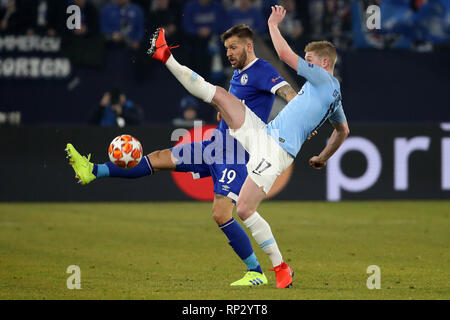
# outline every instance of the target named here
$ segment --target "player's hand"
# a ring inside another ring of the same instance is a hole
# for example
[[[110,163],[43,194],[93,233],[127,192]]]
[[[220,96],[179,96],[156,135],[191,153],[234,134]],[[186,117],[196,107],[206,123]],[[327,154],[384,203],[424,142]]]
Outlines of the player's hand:
[[[310,158],[309,163],[312,168],[319,170],[326,166],[326,161],[321,160],[318,156],[314,156]]]
[[[308,136],[307,140],[309,140],[317,134],[317,130],[315,130]]]
[[[268,20],[268,24],[278,26],[283,20],[285,16],[286,12],[286,11],[284,8],[284,7],[277,5],[271,7],[272,12]]]

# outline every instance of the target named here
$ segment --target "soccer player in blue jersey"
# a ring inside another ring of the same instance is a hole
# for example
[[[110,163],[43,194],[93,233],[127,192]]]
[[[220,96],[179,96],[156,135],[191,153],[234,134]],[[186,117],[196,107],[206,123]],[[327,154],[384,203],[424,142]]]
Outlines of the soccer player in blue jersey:
[[[232,213],[241,188],[247,176],[246,163],[248,159],[248,155],[242,147],[228,133],[228,127],[224,120],[221,120],[211,139],[202,142],[180,145],[173,148],[154,152],[145,157],[135,168],[123,170],[110,163],[94,165],[76,152],[72,145],[68,144],[68,152],[71,157],[71,163],[82,184],[86,184],[98,178],[111,177],[136,178],[152,174],[157,171],[168,170],[183,172],[192,172],[195,177],[201,177],[212,176],[214,184],[213,218],[227,237],[230,245],[247,266],[247,271],[244,277],[231,285],[236,286],[252,286],[266,284],[267,280],[253,251],[249,238],[238,222],[233,219]],[[269,63],[255,56],[253,45],[253,32],[247,25],[238,25],[228,30],[221,36],[227,51],[227,57],[230,63],[235,70],[231,80],[229,92],[241,100],[245,100],[247,105],[263,122],[267,123],[276,94],[288,102],[298,95],[291,87]],[[276,265],[283,259],[275,241],[258,242]],[[207,150],[214,148],[214,158]],[[201,159],[197,164],[195,159]],[[200,154],[196,155],[196,149]]]
[[[337,55],[335,47],[329,42],[323,41],[309,43],[305,49],[305,59],[298,56],[289,46],[281,34],[278,27],[287,12],[280,6],[274,6],[268,21],[269,29],[273,44],[280,58],[307,80],[299,93],[269,124],[265,124],[245,103],[222,88],[209,83],[200,76],[185,66],[180,65],[175,59],[165,41],[163,31],[157,30],[152,38],[149,53],[153,58],[162,61],[169,70],[190,93],[215,107],[230,128],[229,133],[238,140],[251,156],[247,164],[248,175],[240,191],[237,203],[237,214],[251,231],[254,238],[263,249],[268,244],[276,243],[269,225],[256,211],[259,205],[271,188],[276,178],[288,167],[292,164],[302,145],[311,133],[328,120],[333,124],[334,130],[326,146],[320,154],[309,159],[309,164],[316,169],[321,169],[349,135],[348,126],[341,102],[340,84],[333,74]],[[272,259],[277,280],[277,287],[282,288],[289,286],[292,282],[293,269],[282,261],[280,253],[278,261]]]

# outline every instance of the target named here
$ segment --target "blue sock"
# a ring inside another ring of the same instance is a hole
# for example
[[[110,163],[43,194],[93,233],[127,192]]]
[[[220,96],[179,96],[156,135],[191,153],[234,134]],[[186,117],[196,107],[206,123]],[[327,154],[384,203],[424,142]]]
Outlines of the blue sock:
[[[244,230],[239,223],[233,218],[227,222],[219,227],[225,234],[229,240],[230,245],[236,253],[243,261],[247,266],[248,271],[255,271],[261,273],[263,273],[259,263],[253,251],[250,240]]]
[[[104,164],[94,164],[93,173],[97,178],[108,177],[114,177],[131,178],[129,179],[137,178],[153,174],[154,172],[153,168],[150,162],[146,156],[141,159],[141,160],[135,167],[128,169],[121,169],[111,162],[108,162]]]

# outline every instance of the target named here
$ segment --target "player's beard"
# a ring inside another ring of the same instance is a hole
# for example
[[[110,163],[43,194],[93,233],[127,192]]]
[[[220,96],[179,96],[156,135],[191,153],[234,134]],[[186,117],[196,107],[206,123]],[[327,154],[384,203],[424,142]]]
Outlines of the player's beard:
[[[242,54],[235,67],[235,68],[240,70],[244,68],[246,62],[248,57],[246,52],[245,49],[243,49]]]

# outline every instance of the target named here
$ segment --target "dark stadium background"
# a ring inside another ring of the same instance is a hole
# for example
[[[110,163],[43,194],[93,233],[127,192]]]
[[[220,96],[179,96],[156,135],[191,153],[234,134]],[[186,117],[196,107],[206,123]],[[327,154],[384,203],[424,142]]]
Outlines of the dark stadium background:
[[[159,20],[174,24],[177,31],[167,40],[181,46],[174,51],[179,60],[197,71],[191,55],[203,45],[182,23],[186,18],[188,1],[170,0],[169,8],[158,17],[151,9],[157,1],[146,0],[132,1],[144,12],[143,33],[136,48],[124,43],[112,43],[102,31],[100,22],[90,35],[76,36],[64,26],[69,15],[64,10],[74,1],[48,1],[48,26],[37,26],[32,33],[33,1],[16,0],[16,10],[8,27],[0,30],[0,173],[3,182],[0,188],[0,201],[124,201],[189,200],[175,184],[169,172],[134,181],[113,179],[98,181],[87,187],[77,185],[66,159],[64,149],[67,142],[72,142],[82,154],[92,153],[94,162],[107,162],[107,146],[114,137],[123,133],[133,134],[142,142],[145,152],[171,147],[170,134],[176,127],[171,122],[180,115],[180,102],[187,94],[165,67],[145,56],[148,39]],[[280,200],[413,199],[450,199],[450,50],[449,1],[439,0],[422,1],[398,0],[366,1],[297,1],[296,16],[302,25],[302,35],[294,42],[297,53],[309,40],[328,39],[335,43],[339,52],[337,75],[341,81],[344,108],[349,122],[352,138],[361,137],[375,145],[381,160],[381,170],[367,186],[355,191],[342,189],[338,199],[333,198],[330,183],[343,184],[331,169],[317,172],[307,167],[307,158],[323,149],[332,127],[325,125],[311,142],[306,143],[296,161],[294,171],[287,186],[274,198]],[[89,123],[93,111],[98,105],[104,93],[114,87],[118,87],[143,110],[142,122],[137,125],[107,127]],[[227,87],[230,71],[218,35],[230,25],[239,22],[226,8],[233,8],[233,1],[213,1],[221,6],[226,18],[220,17],[221,25],[215,27],[216,40],[203,49],[210,67],[205,77],[212,82]],[[257,55],[271,62],[291,84],[299,88],[303,81],[280,63],[274,53],[265,28],[257,34],[255,42]],[[342,174],[355,181],[366,174],[370,161],[361,150],[355,149],[342,156],[340,165]],[[365,26],[366,8],[372,4],[380,5],[382,21],[380,31],[370,31]],[[409,155],[406,162],[395,163],[404,151],[398,149],[403,137],[408,142],[417,137],[427,145]],[[208,124],[215,124],[215,114],[210,106],[199,103],[198,114]],[[253,1],[266,22],[268,6],[282,1]],[[103,8],[111,1],[86,1],[96,8],[99,20]],[[399,175],[407,170],[407,188],[398,188]],[[7,6],[2,4],[0,19],[5,19]],[[277,100],[274,114],[283,106]],[[40,67],[33,68],[32,63],[39,63]]]

